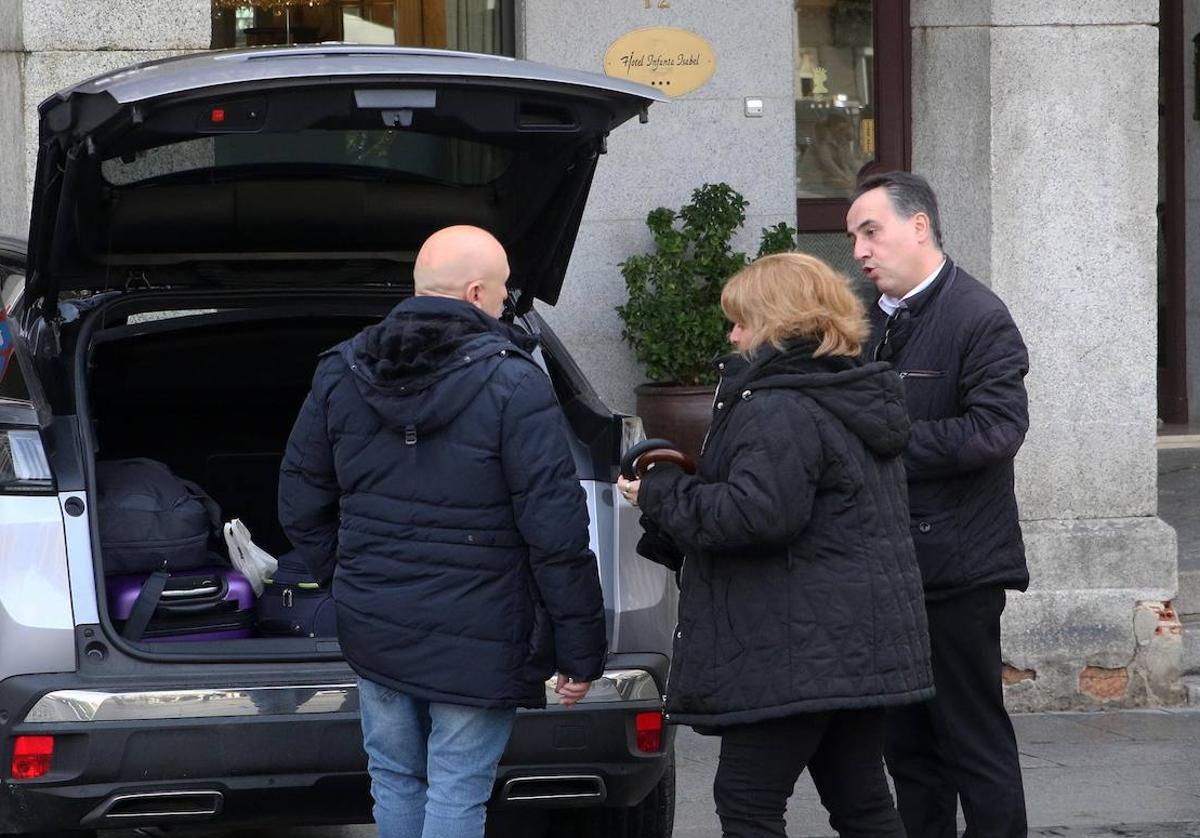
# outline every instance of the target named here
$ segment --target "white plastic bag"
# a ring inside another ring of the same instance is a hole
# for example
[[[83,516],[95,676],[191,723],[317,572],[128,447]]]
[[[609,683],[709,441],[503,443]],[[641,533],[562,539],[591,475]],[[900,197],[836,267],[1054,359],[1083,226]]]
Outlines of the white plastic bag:
[[[249,531],[239,519],[234,519],[224,525],[223,530],[224,538],[233,567],[249,581],[256,597],[263,594],[264,580],[272,578],[279,564],[276,559],[253,543]]]

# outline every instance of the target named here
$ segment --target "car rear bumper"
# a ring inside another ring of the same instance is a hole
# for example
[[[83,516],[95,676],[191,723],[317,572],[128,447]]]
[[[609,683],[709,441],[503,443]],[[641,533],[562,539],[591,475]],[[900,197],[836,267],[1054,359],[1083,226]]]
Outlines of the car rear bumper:
[[[0,709],[22,707],[5,726],[0,766],[0,834],[76,828],[111,828],[196,823],[242,826],[294,823],[352,823],[369,821],[371,803],[359,722],[356,688],[351,680],[303,685],[170,689],[84,689],[61,676],[32,676],[0,682]],[[637,749],[636,714],[660,711],[661,701],[643,690],[614,690],[606,701],[520,713],[498,774],[491,806],[628,806],[639,802],[662,777],[674,730],[665,728],[660,752],[645,755]],[[34,780],[13,780],[10,768],[14,740],[19,735],[54,736],[54,755],[49,774]],[[658,693],[665,678],[665,658],[650,656],[614,656],[612,668],[649,674]],[[53,678],[57,686],[31,689],[30,679]]]

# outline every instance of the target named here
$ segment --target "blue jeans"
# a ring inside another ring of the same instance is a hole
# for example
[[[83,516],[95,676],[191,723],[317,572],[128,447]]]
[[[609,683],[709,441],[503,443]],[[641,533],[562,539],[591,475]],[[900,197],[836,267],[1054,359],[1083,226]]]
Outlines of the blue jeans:
[[[485,804],[491,796],[497,765],[508,741],[515,718],[514,709],[488,709],[418,700],[361,677],[358,686],[365,748],[372,785],[375,818],[380,838],[476,838],[484,834]]]

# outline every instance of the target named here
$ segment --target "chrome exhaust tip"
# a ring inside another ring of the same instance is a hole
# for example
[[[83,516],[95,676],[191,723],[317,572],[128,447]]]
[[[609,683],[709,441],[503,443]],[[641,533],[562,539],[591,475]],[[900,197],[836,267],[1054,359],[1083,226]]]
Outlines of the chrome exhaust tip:
[[[602,778],[595,775],[543,775],[517,777],[507,780],[502,788],[501,799],[506,803],[586,802],[601,803],[606,797],[606,787]]]
[[[92,825],[99,824],[114,825],[143,820],[185,820],[207,818],[219,814],[223,808],[223,793],[215,790],[184,790],[124,793],[112,795],[83,819],[82,823]]]

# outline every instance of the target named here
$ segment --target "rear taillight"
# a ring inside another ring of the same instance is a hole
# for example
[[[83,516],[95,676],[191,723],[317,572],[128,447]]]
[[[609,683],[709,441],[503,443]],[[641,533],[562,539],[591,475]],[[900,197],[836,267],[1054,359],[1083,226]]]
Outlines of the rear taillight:
[[[54,748],[54,736],[31,736],[23,735],[15,738],[11,767],[11,778],[19,780],[37,779],[50,772]]]
[[[52,477],[39,432],[34,428],[0,430],[0,492],[45,492],[53,489]]]
[[[636,740],[638,750],[643,753],[658,753],[662,748],[663,716],[661,712],[644,712],[636,714]]]

